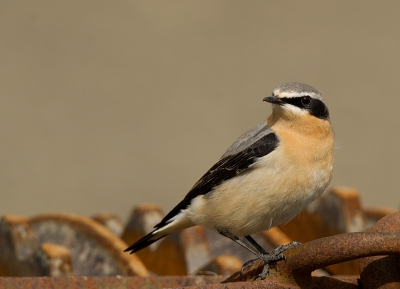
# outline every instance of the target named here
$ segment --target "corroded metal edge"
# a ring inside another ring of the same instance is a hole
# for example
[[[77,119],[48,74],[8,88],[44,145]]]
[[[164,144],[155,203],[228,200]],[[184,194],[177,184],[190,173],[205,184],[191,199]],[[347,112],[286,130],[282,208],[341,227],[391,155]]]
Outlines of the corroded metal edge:
[[[153,277],[127,277],[118,276],[114,277],[0,277],[0,288],[9,289],[29,288],[34,289],[67,289],[100,289],[104,288],[123,289],[129,288],[142,289],[148,289],[169,288],[178,287],[197,286],[218,283],[225,277],[219,276],[175,276]]]

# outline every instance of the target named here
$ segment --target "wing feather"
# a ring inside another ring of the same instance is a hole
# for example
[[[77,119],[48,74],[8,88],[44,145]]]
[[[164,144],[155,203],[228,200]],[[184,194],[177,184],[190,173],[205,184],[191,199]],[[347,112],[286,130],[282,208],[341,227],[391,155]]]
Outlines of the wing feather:
[[[161,222],[154,227],[156,228],[160,228],[169,223],[169,221],[181,211],[187,208],[193,199],[200,195],[204,195],[211,191],[214,187],[231,178],[232,178],[246,170],[258,159],[272,152],[277,146],[279,142],[277,135],[270,129],[266,130],[266,129],[261,128],[261,133],[252,135],[252,139],[254,140],[254,135],[258,135],[263,134],[259,137],[256,137],[256,141],[254,141],[244,149],[240,149],[242,142],[236,147],[236,154],[233,148],[229,154],[225,153],[222,158],[203,175],[200,179],[192,188],[181,202],[167,214]],[[251,140],[248,139],[243,141],[249,143]]]

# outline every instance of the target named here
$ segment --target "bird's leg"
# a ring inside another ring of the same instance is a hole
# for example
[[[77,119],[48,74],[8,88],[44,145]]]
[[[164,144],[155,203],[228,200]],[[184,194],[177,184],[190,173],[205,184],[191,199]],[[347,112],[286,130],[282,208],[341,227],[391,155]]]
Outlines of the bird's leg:
[[[267,254],[269,253],[265,251],[250,235],[248,235],[244,237],[257,249],[257,250],[263,254]]]
[[[266,255],[269,253],[263,249],[250,235],[245,236],[245,238],[259,251],[262,255]],[[247,268],[251,266],[260,259],[262,260],[264,258],[255,258],[257,259],[252,259],[244,263],[241,269],[241,274]]]
[[[243,270],[251,265],[260,259],[264,261],[264,267],[262,273],[258,275],[253,279],[255,279],[259,277],[263,280],[265,278],[268,271],[268,265],[269,261],[265,261],[265,257],[270,255],[250,236],[246,236],[246,239],[250,241],[255,248],[246,243],[242,240],[235,236],[227,232],[222,231],[218,231],[220,234],[224,236],[229,238],[238,244],[245,248],[258,257],[257,259],[254,259],[244,263],[243,267],[242,265],[241,273],[243,273]]]
[[[229,238],[238,244],[245,248],[258,257],[259,258],[245,262],[242,268],[241,273],[246,268],[250,266],[260,259],[264,261],[264,266],[262,272],[254,278],[254,280],[258,278],[264,280],[268,272],[269,263],[274,261],[278,261],[286,258],[283,253],[286,249],[302,244],[298,242],[292,242],[286,245],[280,245],[270,253],[266,252],[251,236],[248,235],[244,237],[255,247],[253,247],[246,243],[242,240],[235,236],[227,232],[219,231],[222,235]]]
[[[263,255],[262,252],[258,252],[257,249],[254,248],[239,238],[227,232],[222,231],[218,230],[219,233],[224,236],[232,240],[238,244],[245,248],[249,251],[255,255],[259,258],[262,259]]]
[[[265,279],[266,275],[268,272],[269,263],[274,261],[285,260],[286,260],[286,256],[282,253],[289,248],[300,245],[302,244],[299,242],[294,241],[286,245],[281,245],[276,248],[268,254],[264,255],[262,259],[265,263],[264,267],[261,273],[253,279],[261,278],[262,280]]]

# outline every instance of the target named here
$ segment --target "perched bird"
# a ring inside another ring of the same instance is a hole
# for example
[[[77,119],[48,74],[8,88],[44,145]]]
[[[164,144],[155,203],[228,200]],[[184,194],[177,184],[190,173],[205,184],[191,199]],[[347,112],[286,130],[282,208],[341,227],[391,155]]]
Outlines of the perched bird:
[[[258,276],[264,279],[268,271],[268,263],[284,258],[283,251],[297,242],[279,247],[270,253],[266,252],[250,235],[287,222],[299,213],[306,206],[320,195],[329,184],[332,176],[334,160],[334,133],[330,123],[328,109],[322,100],[321,93],[309,85],[291,82],[279,86],[273,90],[273,95],[262,99],[272,104],[272,113],[267,119],[242,135],[232,144],[217,163],[208,170],[192,188],[181,202],[166,215],[153,231],[136,242],[125,250],[134,253],[173,232],[197,225],[213,229],[244,247],[258,257],[245,263],[244,267],[248,266],[258,259],[262,259],[265,263],[263,272]]]

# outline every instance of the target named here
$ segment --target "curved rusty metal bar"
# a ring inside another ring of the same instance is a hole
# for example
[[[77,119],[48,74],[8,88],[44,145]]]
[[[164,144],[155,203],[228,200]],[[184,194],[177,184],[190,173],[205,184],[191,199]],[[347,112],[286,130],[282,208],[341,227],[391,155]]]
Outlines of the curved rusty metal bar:
[[[368,256],[391,255],[400,255],[400,233],[365,232],[361,233],[348,233],[336,235],[311,241],[302,245],[290,248],[284,252],[287,259],[270,264],[269,275],[265,281],[273,281],[284,286],[316,286],[322,282],[337,282],[338,284],[329,288],[357,288],[352,286],[356,286],[357,280],[350,280],[335,281],[331,278],[327,277],[312,277],[311,272],[317,269],[334,264],[343,262]],[[256,263],[245,271],[243,275],[236,273],[224,281],[224,283],[243,281],[250,281],[261,272],[264,263],[260,261]]]
[[[285,251],[286,261],[279,261],[276,265],[279,272],[288,276],[299,276],[310,275],[312,271],[326,266],[351,260],[369,256],[388,255],[400,255],[400,233],[362,232],[364,233],[347,233],[319,239],[303,244],[303,245],[291,248]]]
[[[111,231],[93,220],[83,216],[67,213],[47,213],[30,218],[27,222],[32,228],[39,243],[51,243],[61,245],[71,249],[71,254],[73,270],[74,274],[87,276],[94,275],[113,275],[148,276],[149,272],[140,259],[136,256],[122,253],[127,244],[113,234]]]
[[[371,256],[360,259],[360,277],[362,285],[364,289],[387,288],[398,288],[400,285],[400,256]],[[400,212],[395,212],[380,219],[369,231],[372,232],[400,232]]]

